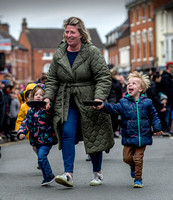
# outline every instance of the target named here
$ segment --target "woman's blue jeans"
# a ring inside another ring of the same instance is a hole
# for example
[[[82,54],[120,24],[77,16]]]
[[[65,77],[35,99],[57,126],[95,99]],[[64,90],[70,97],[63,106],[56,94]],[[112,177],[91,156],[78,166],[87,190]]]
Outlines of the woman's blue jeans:
[[[43,177],[45,179],[49,177],[53,177],[55,175],[53,175],[51,167],[49,162],[47,158],[48,155],[50,150],[53,147],[51,146],[39,146],[41,147],[36,147],[38,159],[38,164],[42,171]]]
[[[69,172],[73,173],[74,164],[75,154],[75,139],[78,122],[80,116],[79,111],[75,109],[69,108],[69,110],[67,120],[63,125],[62,138],[62,152],[64,164],[64,168],[65,172]],[[97,172],[101,170],[102,158],[102,152],[97,152],[99,153],[95,153],[91,154],[91,156],[93,167],[93,171],[96,172]]]
[[[102,160],[102,152],[98,152],[96,153],[88,154],[90,155],[93,166],[93,172],[99,172],[101,170]]]

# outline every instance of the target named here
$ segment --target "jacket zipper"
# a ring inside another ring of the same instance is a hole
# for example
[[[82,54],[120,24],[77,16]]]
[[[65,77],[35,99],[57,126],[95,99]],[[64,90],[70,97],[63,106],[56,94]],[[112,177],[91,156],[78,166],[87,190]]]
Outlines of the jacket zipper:
[[[141,147],[141,138],[140,125],[139,114],[139,110],[138,106],[139,98],[137,102],[136,101],[137,113],[138,127],[139,141],[139,147]]]

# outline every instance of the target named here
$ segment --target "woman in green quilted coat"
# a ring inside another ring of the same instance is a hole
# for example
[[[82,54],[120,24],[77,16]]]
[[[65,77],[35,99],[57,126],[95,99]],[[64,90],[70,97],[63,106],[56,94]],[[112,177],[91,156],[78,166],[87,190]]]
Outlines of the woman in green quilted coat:
[[[59,144],[59,149],[62,149],[62,153],[64,164],[64,175],[56,176],[55,181],[58,183],[68,187],[73,187],[73,173],[75,154],[75,144],[83,139],[86,152],[91,158],[93,166],[93,178],[90,183],[90,185],[98,185],[102,184],[103,175],[101,170],[102,160],[102,152],[113,147],[114,143],[113,134],[110,117],[108,114],[102,113],[96,110],[91,106],[85,106],[83,103],[84,100],[90,100],[105,101],[109,94],[111,87],[111,78],[110,73],[103,56],[98,48],[97,48],[90,42],[90,38],[82,20],[76,17],[71,17],[64,22],[64,39],[58,47],[55,53],[49,70],[47,74],[47,78],[44,99],[46,102],[46,109],[50,107],[50,102],[52,102],[54,106],[54,128],[58,138]]]

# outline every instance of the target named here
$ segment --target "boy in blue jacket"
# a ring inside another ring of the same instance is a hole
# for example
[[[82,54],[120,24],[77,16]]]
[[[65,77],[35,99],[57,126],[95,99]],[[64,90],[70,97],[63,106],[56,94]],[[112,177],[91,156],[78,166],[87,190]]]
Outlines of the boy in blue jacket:
[[[144,94],[150,83],[149,78],[141,72],[140,73],[135,71],[135,72],[129,74],[128,79],[127,92],[125,96],[116,104],[103,103],[99,106],[93,107],[98,110],[102,109],[104,112],[116,115],[121,114],[121,125],[122,131],[121,129],[122,139],[122,145],[124,145],[123,152],[123,161],[129,165],[131,169],[131,174],[132,178],[135,178],[134,183],[134,187],[139,188],[143,187],[142,180],[142,173],[144,152],[147,145],[152,145],[152,139],[153,131],[157,135],[162,135],[160,120],[151,99],[147,98]]]

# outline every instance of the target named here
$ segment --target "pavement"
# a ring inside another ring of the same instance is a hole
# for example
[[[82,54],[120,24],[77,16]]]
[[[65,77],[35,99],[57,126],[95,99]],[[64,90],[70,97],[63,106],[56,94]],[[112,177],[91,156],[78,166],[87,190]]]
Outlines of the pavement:
[[[37,169],[37,157],[27,139],[25,140],[14,142],[8,142],[1,145],[2,151],[2,157],[0,160],[0,200],[32,200],[30,199],[39,200],[53,200],[57,199],[66,200],[115,200],[162,200],[173,200],[172,190],[173,170],[172,164],[173,160],[172,148],[173,144],[173,137],[154,136],[153,139],[153,145],[146,148],[144,159],[143,174],[143,180],[144,188],[133,188],[133,180],[130,175],[130,167],[123,162],[123,147],[121,144],[121,138],[115,138],[115,144],[108,154],[103,153],[103,167],[104,179],[102,185],[94,187],[89,185],[92,177],[92,166],[91,162],[86,162],[86,156],[83,142],[81,142],[75,147],[76,157],[75,155],[74,174],[74,188],[67,188],[54,182],[49,187],[42,187],[41,183],[43,179],[41,171]],[[55,175],[59,175],[63,173],[63,165],[62,152],[58,150],[58,145],[54,145],[49,155],[49,160],[53,171]]]

